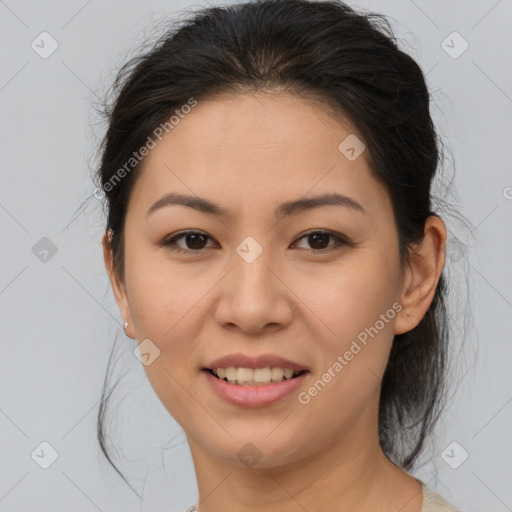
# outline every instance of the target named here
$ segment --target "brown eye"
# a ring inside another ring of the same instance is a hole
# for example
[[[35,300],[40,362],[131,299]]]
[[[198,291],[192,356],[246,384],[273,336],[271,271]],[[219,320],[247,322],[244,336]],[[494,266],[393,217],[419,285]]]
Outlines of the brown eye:
[[[307,236],[309,244],[315,249],[324,249],[328,247],[330,235],[322,233],[314,233],[316,234],[311,234]]]
[[[309,248],[314,252],[319,252],[328,251],[337,247],[344,245],[350,245],[348,241],[340,235],[325,231],[312,231],[302,236],[299,240],[307,239],[307,241],[310,246]],[[329,239],[335,239],[336,243],[329,245]]]
[[[188,248],[197,249],[202,249],[205,241],[207,237],[205,235],[193,233],[194,234],[191,234],[185,235],[186,244],[188,245]]]
[[[204,249],[206,241],[210,238],[209,236],[200,232],[190,231],[186,232],[183,232],[171,238],[164,241],[159,245],[163,246],[168,247],[172,250],[175,250],[179,252],[198,252]],[[178,245],[176,241],[184,239],[185,247]]]

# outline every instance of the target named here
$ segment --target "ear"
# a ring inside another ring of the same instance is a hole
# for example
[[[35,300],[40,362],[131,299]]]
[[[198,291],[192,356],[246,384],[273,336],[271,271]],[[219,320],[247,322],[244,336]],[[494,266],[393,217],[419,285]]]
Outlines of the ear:
[[[399,302],[403,307],[397,316],[394,330],[395,334],[401,334],[409,331],[418,325],[426,313],[434,297],[435,291],[445,264],[446,257],[445,246],[446,248],[447,231],[444,223],[438,216],[430,216],[426,221],[423,240],[416,246],[410,254],[410,261],[405,273]]]
[[[135,336],[130,335],[134,328],[128,297],[126,290],[125,285],[118,275],[114,268],[112,251],[111,247],[109,231],[104,234],[102,241],[104,260],[109,277],[115,299],[123,318],[123,322],[127,322],[128,326],[126,330],[126,335],[135,340]]]

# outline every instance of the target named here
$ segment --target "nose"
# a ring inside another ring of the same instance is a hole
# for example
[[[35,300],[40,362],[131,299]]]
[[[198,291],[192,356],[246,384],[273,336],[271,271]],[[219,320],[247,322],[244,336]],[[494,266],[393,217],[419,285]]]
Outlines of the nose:
[[[275,331],[286,327],[292,320],[293,311],[292,304],[293,294],[285,281],[286,279],[278,265],[267,257],[267,252],[263,251],[261,255],[251,262],[235,253],[233,260],[233,268],[226,277],[219,284],[218,291],[219,295],[215,315],[216,321],[221,327],[233,330],[238,329],[246,334],[260,334],[266,331]]]

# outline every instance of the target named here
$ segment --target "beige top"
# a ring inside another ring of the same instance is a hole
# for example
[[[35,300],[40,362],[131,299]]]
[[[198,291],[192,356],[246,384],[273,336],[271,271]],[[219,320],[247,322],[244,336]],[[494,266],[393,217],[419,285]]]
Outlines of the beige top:
[[[443,497],[436,493],[428,487],[421,481],[417,479],[421,485],[423,489],[423,502],[421,512],[460,512],[458,509],[446,501]]]
[[[459,510],[449,503],[441,496],[432,490],[428,487],[420,479],[416,479],[422,487],[423,491],[423,501],[422,505],[421,512],[460,512]],[[194,505],[187,509],[187,512],[199,512],[196,505]]]

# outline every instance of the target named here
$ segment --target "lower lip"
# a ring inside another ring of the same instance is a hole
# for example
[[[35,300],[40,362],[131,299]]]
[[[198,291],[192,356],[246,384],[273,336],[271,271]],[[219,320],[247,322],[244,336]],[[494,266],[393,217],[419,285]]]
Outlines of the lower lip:
[[[232,404],[237,406],[253,408],[265,406],[272,404],[282,399],[297,390],[304,381],[309,372],[305,372],[297,377],[266,385],[244,385],[232,384],[216,377],[206,370],[202,370],[213,389],[220,397]]]

